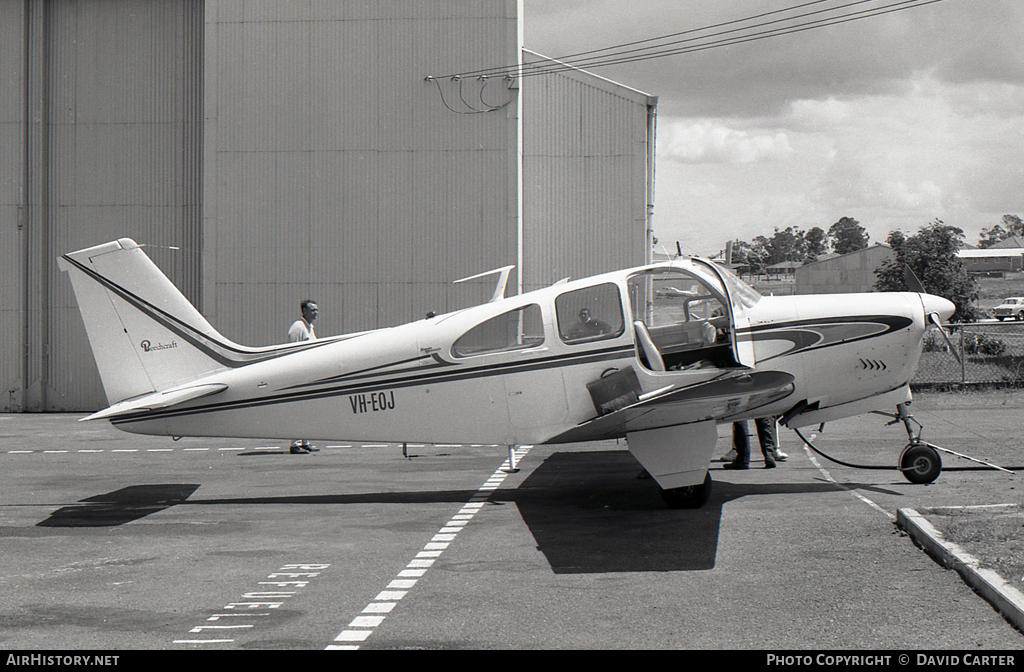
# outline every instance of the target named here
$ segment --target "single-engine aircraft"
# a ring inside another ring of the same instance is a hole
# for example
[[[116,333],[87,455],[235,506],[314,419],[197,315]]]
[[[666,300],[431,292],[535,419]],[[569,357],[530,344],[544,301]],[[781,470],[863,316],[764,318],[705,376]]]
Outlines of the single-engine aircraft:
[[[955,308],[949,300],[922,292],[764,297],[728,270],[701,258],[686,258],[559,283],[542,289],[505,298],[506,267],[490,302],[394,327],[267,347],[244,347],[225,338],[197,311],[133,240],[125,238],[61,256],[59,264],[70,276],[109,406],[83,420],[107,419],[120,430],[149,435],[220,437],[482,444],[513,447],[625,438],[629,451],[660,486],[663,498],[670,507],[693,508],[704,505],[712,489],[709,468],[720,423],[772,416],[791,429],[894,407],[902,413],[911,399],[909,382],[917,366],[926,329],[949,319]],[[911,443],[899,460],[911,481],[926,482],[937,477],[938,456],[929,444]]]

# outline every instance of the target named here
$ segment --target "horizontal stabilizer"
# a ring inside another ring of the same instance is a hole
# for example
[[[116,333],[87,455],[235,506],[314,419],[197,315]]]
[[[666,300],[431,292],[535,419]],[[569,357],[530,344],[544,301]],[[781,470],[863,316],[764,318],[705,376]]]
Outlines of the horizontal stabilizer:
[[[114,418],[141,411],[145,411],[170,407],[184,402],[212,395],[226,390],[228,386],[222,383],[208,383],[155,393],[117,403],[103,410],[81,419],[83,421]]]

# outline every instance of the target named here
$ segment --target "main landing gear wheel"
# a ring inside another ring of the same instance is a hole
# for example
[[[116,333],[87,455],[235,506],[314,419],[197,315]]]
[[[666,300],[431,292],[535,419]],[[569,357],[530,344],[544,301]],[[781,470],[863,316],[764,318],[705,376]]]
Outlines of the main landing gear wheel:
[[[941,459],[938,451],[926,444],[910,444],[902,454],[900,460],[900,469],[904,475],[910,482],[918,484],[925,484],[933,482],[938,476],[941,470]]]
[[[712,481],[711,474],[707,473],[703,484],[661,490],[662,499],[669,508],[678,509],[692,509],[701,508],[709,500],[712,489]]]

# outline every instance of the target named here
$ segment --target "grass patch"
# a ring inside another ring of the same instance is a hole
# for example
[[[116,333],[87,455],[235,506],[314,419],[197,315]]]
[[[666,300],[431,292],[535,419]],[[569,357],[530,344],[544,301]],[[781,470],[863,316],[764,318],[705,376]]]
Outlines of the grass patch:
[[[922,510],[928,520],[942,533],[946,540],[957,544],[977,559],[981,566],[994,570],[1015,587],[1024,590],[1024,511],[1018,503],[1005,506],[963,509],[947,507]]]

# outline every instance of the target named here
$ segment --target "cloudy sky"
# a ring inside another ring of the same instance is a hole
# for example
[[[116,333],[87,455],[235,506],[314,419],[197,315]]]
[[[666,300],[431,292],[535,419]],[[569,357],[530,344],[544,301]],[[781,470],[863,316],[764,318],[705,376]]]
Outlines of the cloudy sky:
[[[659,97],[658,117],[655,231],[664,246],[674,251],[677,239],[687,253],[714,255],[730,239],[749,240],[789,226],[826,229],[843,216],[854,217],[878,243],[896,229],[912,234],[937,218],[964,230],[967,243],[976,244],[981,229],[1000,223],[1003,214],[1024,215],[1024,0],[941,0],[935,3],[850,23],[698,52],[594,69],[595,73]],[[807,3],[806,12],[848,4],[854,0],[553,0],[524,0],[524,43],[527,48],[554,57],[685,31]],[[898,0],[869,0],[860,6],[886,6]]]

